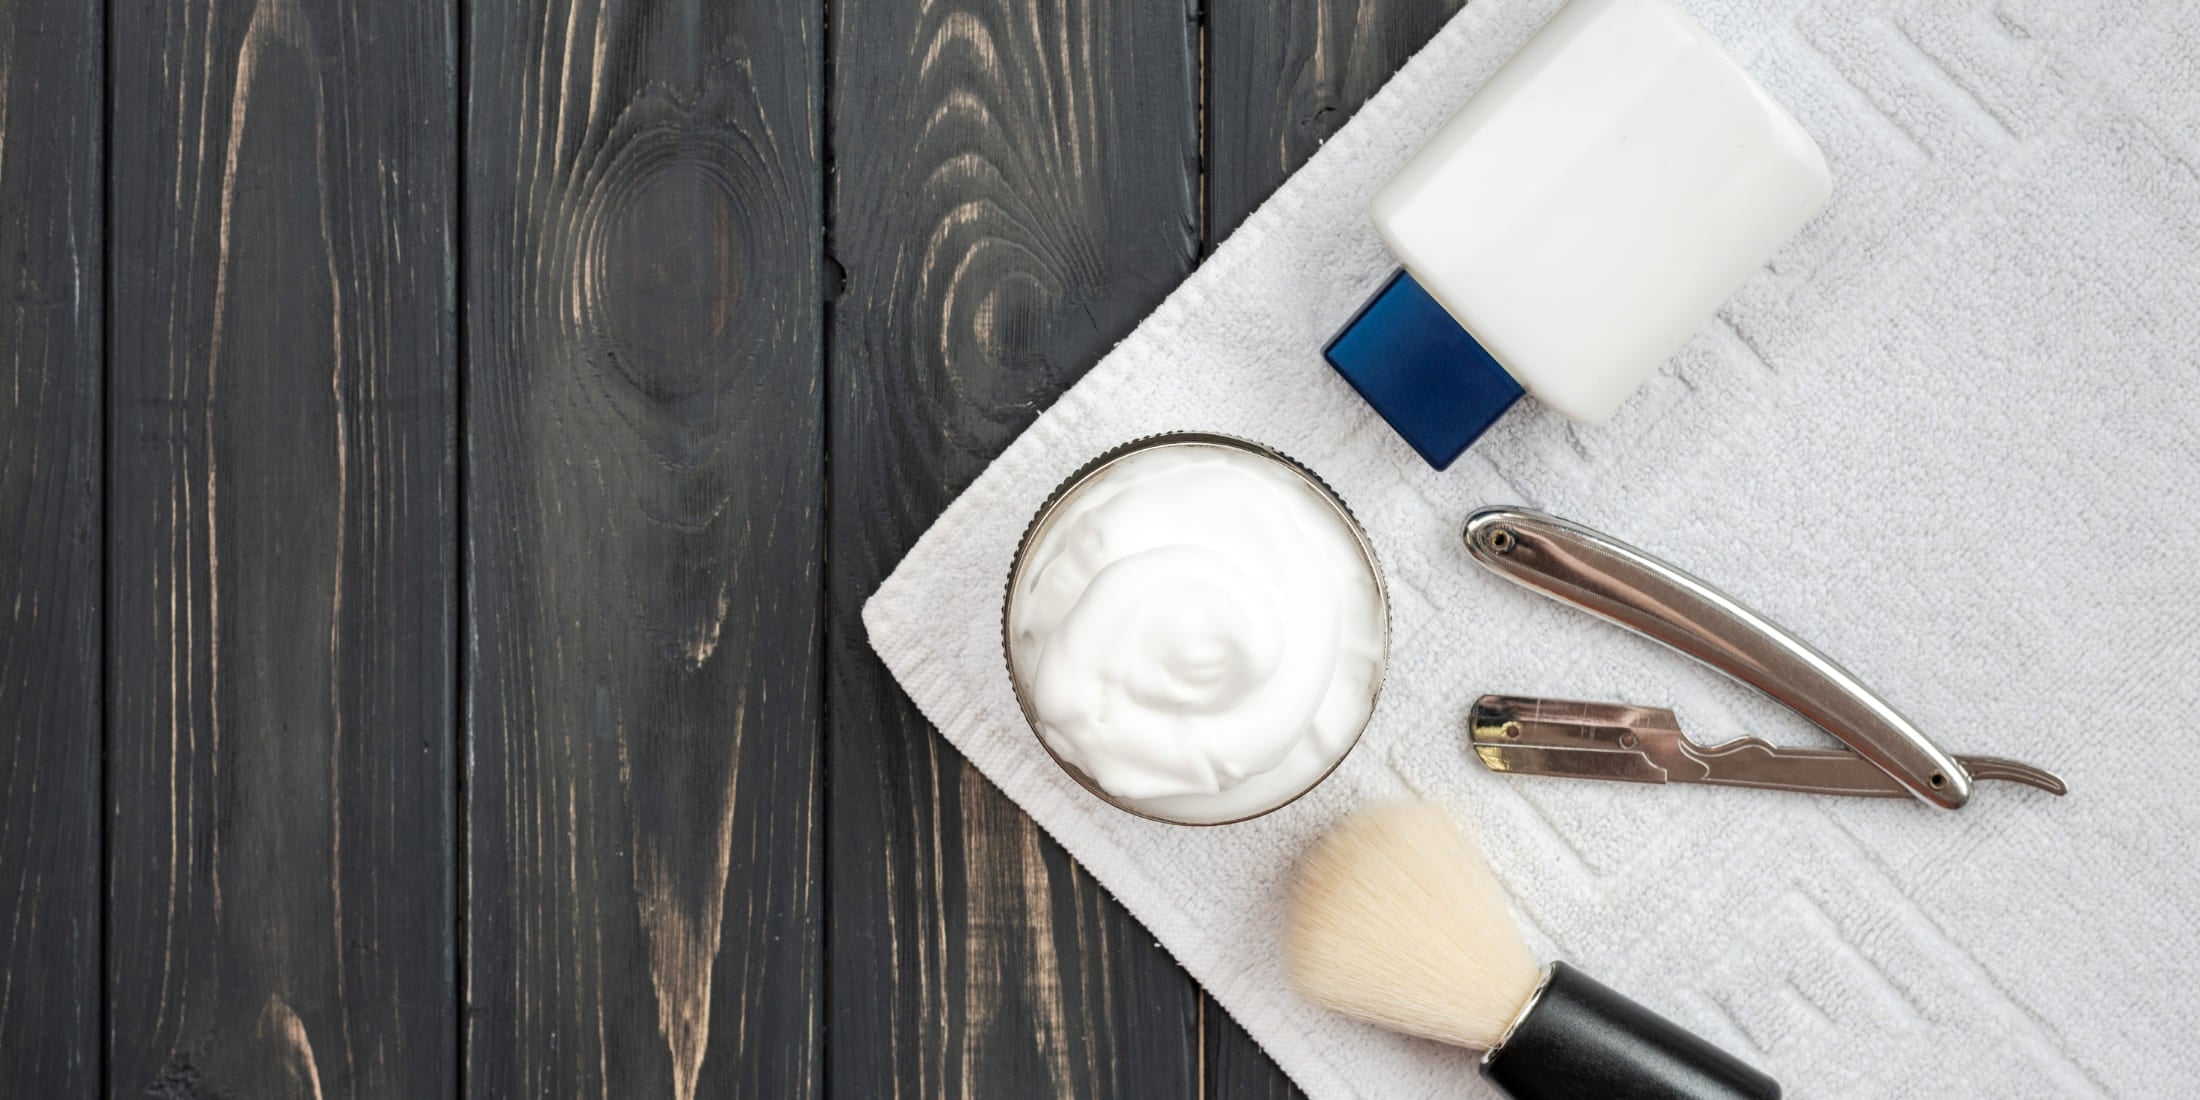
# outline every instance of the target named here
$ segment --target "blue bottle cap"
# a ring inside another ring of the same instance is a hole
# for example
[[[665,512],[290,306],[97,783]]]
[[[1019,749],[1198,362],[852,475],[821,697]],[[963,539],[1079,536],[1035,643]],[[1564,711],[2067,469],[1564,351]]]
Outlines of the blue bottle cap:
[[[1433,467],[1444,470],[1524,393],[1523,389],[1455,319],[1402,269],[1383,288],[1371,297],[1324,349],[1325,358],[1393,428]]]

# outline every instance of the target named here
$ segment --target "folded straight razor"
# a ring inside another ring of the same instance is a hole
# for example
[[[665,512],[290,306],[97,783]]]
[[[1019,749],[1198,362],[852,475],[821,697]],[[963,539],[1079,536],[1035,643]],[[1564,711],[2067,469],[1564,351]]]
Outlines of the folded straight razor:
[[[2063,795],[2066,785],[2046,770],[2008,759],[1948,754],[1845,669],[1789,632],[1702,581],[1614,538],[1574,523],[1523,508],[1489,508],[1473,514],[1463,536],[1474,558],[1502,577],[1667,645],[1769,695],[1845,742],[1849,750],[1782,748],[1750,736],[1707,747],[1688,739],[1670,709],[1496,695],[1480,698],[1470,717],[1470,738],[1480,760],[1495,771],[1652,783],[1685,782],[1875,797],[1910,796],[1947,809],[1967,803],[1975,780],[2007,780]]]

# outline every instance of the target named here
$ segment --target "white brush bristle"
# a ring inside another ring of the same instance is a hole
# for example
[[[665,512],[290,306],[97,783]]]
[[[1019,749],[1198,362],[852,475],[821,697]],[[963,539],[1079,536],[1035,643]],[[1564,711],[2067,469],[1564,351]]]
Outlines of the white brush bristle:
[[[1314,847],[1301,862],[1292,892],[1285,945],[1291,980],[1303,995],[1336,1011],[1413,1035],[1479,1049],[1492,1047],[1534,990],[1541,974],[1507,909],[1505,897],[1478,848],[1439,804],[1403,801],[1357,813]]]

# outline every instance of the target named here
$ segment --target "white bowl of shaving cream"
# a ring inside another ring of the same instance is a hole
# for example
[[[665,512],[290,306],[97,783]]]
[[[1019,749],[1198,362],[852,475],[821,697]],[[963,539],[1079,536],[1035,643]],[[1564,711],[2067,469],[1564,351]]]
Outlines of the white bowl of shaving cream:
[[[1023,538],[1010,573],[1004,616],[1004,644],[1015,695],[1040,742],[1069,775],[1101,798],[1136,815],[1183,824],[1221,824],[1258,816],[1292,801],[1326,777],[1353,747],[1373,712],[1388,655],[1388,610],[1382,575],[1367,537],[1339,498],[1310,471],[1272,449],[1227,435],[1185,432],[1145,438],[1105,453],[1070,477],[1041,507]]]

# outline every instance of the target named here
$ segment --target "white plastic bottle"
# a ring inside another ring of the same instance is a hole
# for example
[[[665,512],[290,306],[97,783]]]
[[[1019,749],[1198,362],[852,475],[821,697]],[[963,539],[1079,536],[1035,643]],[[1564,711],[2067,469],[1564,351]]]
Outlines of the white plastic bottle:
[[[1405,270],[1374,297],[1325,350],[1330,360],[1433,466],[1444,468],[1525,390],[1571,418],[1595,424],[1607,418],[1757,269],[1825,203],[1832,186],[1823,155],[1797,122],[1670,0],[1571,0],[1373,197],[1372,220]]]

